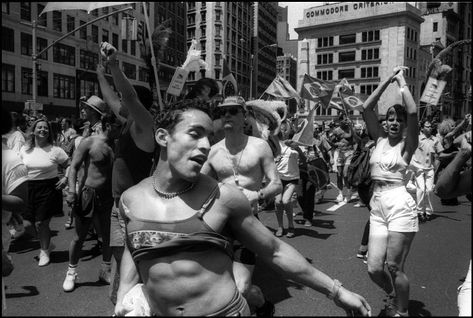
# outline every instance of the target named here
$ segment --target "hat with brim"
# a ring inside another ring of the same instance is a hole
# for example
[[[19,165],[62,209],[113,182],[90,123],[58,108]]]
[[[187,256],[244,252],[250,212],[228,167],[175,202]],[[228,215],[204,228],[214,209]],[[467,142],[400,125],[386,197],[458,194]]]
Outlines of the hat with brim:
[[[90,107],[100,114],[102,116],[105,114],[106,110],[106,104],[102,99],[95,95],[93,95],[86,101],[81,101],[81,104],[86,105]]]
[[[245,111],[246,109],[245,100],[240,96],[232,96],[225,98],[223,102],[218,105],[217,107],[221,107],[238,106],[242,107]]]

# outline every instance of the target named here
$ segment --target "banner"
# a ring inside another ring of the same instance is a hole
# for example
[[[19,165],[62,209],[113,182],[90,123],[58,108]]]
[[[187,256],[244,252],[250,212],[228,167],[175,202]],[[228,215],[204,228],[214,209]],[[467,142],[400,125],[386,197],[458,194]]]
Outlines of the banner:
[[[294,98],[299,101],[300,100],[300,96],[287,80],[283,78],[278,74],[271,84],[267,88],[264,93],[271,95],[278,98],[285,99],[289,99]]]
[[[312,146],[313,144],[314,122],[315,108],[317,107],[313,107],[309,112],[307,118],[303,119],[302,123],[302,127],[300,131],[293,136],[292,140],[298,144],[304,146]]]
[[[323,107],[325,108],[328,106],[334,90],[335,88],[335,84],[331,83],[321,80],[312,77],[305,73],[301,88],[301,92],[300,96],[303,98],[314,101],[321,101]]]
[[[420,100],[422,102],[424,102],[429,105],[434,105],[435,107],[438,103],[441,95],[446,85],[446,81],[442,80],[438,80],[430,76],[426,85]]]
[[[167,90],[167,94],[170,94],[176,96],[180,96],[181,93],[185,84],[189,73],[186,69],[179,67],[177,67],[170,84],[169,85]]]

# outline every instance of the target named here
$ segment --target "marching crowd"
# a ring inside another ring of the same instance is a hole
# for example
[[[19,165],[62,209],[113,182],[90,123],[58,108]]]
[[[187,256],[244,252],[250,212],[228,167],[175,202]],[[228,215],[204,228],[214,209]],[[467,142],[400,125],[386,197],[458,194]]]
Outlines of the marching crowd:
[[[272,148],[266,140],[246,134],[248,110],[245,100],[239,96],[226,97],[221,103],[212,103],[212,98],[219,93],[216,81],[206,78],[198,81],[191,91],[180,100],[168,105],[153,118],[149,110],[152,103],[151,92],[132,86],[118,66],[116,48],[104,42],[100,48],[113,79],[113,86],[106,80],[104,65],[96,67],[102,98],[95,95],[81,100],[81,117],[74,123],[69,117],[50,120],[45,115],[9,113],[2,109],[2,276],[9,276],[15,264],[8,252],[12,240],[38,240],[40,244],[38,266],[48,266],[53,245],[49,224],[52,217],[67,214],[65,229],[75,231],[69,247],[69,261],[62,286],[65,292],[73,292],[80,272],[79,261],[83,243],[89,234],[97,237],[101,248],[102,262],[98,275],[100,280],[110,285],[110,298],[115,306],[115,315],[240,315],[273,316],[275,306],[265,298],[260,288],[252,283],[255,260],[259,258],[288,278],[326,295],[351,315],[369,316],[372,308],[362,296],[345,288],[340,282],[310,265],[300,253],[279,237],[295,237],[294,204],[301,206],[305,226],[310,227],[318,213],[315,206],[324,200],[324,194],[330,187],[339,191],[335,201],[341,204],[352,202],[354,208],[367,207],[370,212],[356,256],[365,260],[370,278],[386,295],[385,316],[408,316],[409,280],[404,265],[420,223],[434,219],[432,196],[437,194],[445,205],[458,204],[457,196],[466,195],[471,202],[471,114],[458,122],[448,119],[438,122],[418,118],[417,107],[405,82],[402,69],[398,68],[372,93],[363,105],[363,122],[353,122],[341,111],[338,120],[314,125],[312,145],[302,145],[293,138],[300,130],[300,119],[285,118],[276,130],[278,144]],[[403,99],[402,105],[390,105],[385,116],[378,116],[376,110],[380,97],[391,82],[397,83]],[[278,227],[273,234],[257,219],[260,209],[274,209]],[[459,296],[460,315],[467,308],[471,314],[471,297]],[[336,172],[336,184],[330,182],[329,172]],[[463,290],[469,289],[471,265]],[[63,212],[64,199],[69,208]]]

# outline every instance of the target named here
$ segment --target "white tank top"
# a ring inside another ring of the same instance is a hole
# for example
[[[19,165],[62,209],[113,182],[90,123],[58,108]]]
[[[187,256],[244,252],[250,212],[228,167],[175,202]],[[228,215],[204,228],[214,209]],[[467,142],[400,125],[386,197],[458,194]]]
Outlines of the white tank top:
[[[406,170],[408,165],[405,161],[401,154],[401,147],[404,142],[399,142],[396,146],[392,147],[389,145],[388,138],[379,138],[376,146],[371,156],[370,161],[371,178],[374,180],[389,181],[403,181]]]

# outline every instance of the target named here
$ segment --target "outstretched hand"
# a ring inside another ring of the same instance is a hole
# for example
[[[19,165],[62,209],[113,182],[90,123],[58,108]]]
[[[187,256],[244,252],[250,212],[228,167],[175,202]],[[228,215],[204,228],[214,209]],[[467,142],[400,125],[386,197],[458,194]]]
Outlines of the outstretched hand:
[[[114,61],[116,58],[117,53],[117,49],[111,44],[107,42],[102,42],[100,46],[100,54],[105,58],[107,62]]]
[[[335,304],[345,310],[348,316],[360,316],[371,317],[371,308],[365,298],[342,287],[341,287],[338,293],[338,295],[334,300]]]

